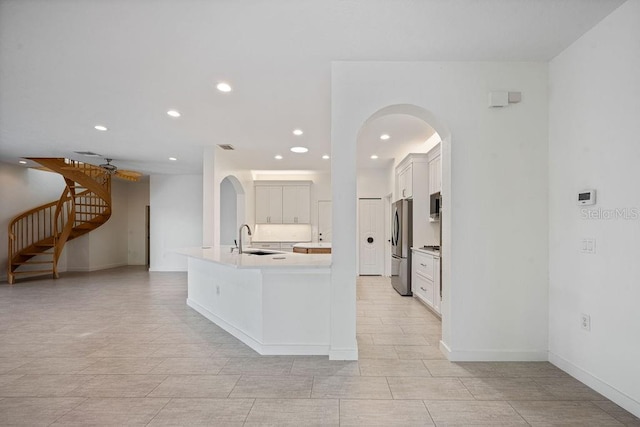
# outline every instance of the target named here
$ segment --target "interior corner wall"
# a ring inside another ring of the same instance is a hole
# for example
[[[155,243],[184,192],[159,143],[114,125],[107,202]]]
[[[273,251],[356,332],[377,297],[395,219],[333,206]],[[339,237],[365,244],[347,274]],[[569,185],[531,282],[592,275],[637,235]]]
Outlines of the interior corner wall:
[[[185,257],[175,252],[179,248],[201,246],[203,241],[203,175],[151,175],[150,180],[150,254],[151,261],[150,271],[187,271],[187,261]]]
[[[625,3],[550,62],[549,188],[549,235],[550,291],[549,298],[550,360],[634,414],[640,417],[640,312],[638,308],[640,293],[640,196],[638,184],[640,180],[640,83],[637,77],[640,66],[640,0],[632,0]],[[592,206],[577,206],[577,192],[595,188],[597,203]],[[595,254],[581,253],[581,241],[586,238],[595,239]],[[590,315],[591,331],[581,329],[581,314]]]
[[[127,183],[128,190],[127,193],[127,225],[128,233],[127,237],[128,245],[128,265],[146,265],[146,207],[149,206],[149,180],[142,182],[131,182]]]
[[[548,100],[547,95],[548,63],[347,62],[335,62],[332,66],[332,147],[343,154],[332,156],[332,176],[346,186],[333,186],[334,197],[356,197],[356,191],[348,185],[355,179],[356,155],[350,156],[360,127],[375,112],[390,105],[407,104],[419,106],[430,112],[450,130],[450,159],[443,158],[443,191],[449,188],[450,224],[444,223],[443,236],[450,236],[449,250],[450,276],[444,275],[445,297],[444,339],[451,360],[546,360],[548,347],[548,208]],[[356,214],[355,203],[333,203],[334,226],[339,239],[334,239],[335,252],[345,255],[345,262],[332,265],[332,305],[338,297],[349,299],[355,286],[355,273],[343,263],[356,263],[346,252],[355,248],[355,234],[346,229],[337,230],[339,221],[350,227]],[[522,91],[522,102],[500,109],[488,109],[488,93],[497,90]],[[354,317],[346,303],[338,306],[344,325]],[[448,155],[448,141],[442,151]],[[444,133],[434,126],[444,139]]]
[[[8,235],[7,231],[9,223],[15,216],[30,209],[59,199],[65,186],[64,179],[57,174],[5,163],[0,163],[0,281],[6,281],[7,261],[7,249]],[[59,271],[66,271],[66,258],[64,253],[59,262]]]

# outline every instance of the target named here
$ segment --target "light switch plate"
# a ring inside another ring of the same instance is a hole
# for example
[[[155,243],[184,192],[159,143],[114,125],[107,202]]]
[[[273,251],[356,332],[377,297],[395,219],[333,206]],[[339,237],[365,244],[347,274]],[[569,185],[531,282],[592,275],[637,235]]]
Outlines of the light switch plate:
[[[581,243],[580,251],[581,253],[594,254],[596,253],[596,242],[595,238],[584,238]]]

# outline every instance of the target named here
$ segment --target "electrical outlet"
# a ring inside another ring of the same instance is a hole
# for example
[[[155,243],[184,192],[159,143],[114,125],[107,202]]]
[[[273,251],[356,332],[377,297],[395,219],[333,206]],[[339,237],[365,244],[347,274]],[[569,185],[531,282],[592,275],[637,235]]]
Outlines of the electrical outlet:
[[[590,331],[591,329],[591,324],[590,315],[586,314],[581,314],[581,327],[583,330]]]
[[[582,239],[580,251],[581,253],[594,254],[596,253],[596,242],[595,238],[586,238]]]

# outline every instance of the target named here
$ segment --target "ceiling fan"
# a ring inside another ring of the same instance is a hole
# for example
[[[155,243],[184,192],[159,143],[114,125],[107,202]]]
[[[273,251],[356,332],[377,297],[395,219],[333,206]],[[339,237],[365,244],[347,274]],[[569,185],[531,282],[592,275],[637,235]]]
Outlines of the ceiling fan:
[[[123,170],[112,164],[113,159],[109,158],[105,158],[106,162],[105,164],[100,164],[99,166],[107,171],[111,175],[124,180],[133,181],[138,181],[142,177],[142,173],[136,171],[128,170]]]

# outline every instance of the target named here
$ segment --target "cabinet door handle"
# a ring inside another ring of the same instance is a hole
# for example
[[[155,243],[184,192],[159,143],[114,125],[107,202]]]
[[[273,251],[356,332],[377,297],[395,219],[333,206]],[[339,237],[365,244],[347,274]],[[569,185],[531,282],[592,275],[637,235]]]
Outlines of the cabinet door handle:
[[[426,264],[420,263],[421,266],[426,267]]]
[[[426,289],[422,287],[420,287],[421,290],[425,292],[426,292]]]

